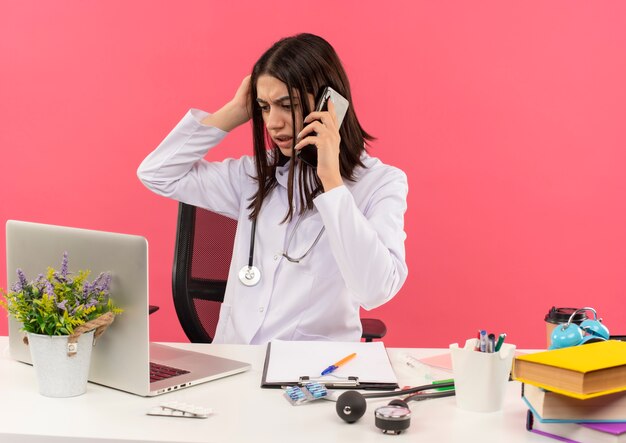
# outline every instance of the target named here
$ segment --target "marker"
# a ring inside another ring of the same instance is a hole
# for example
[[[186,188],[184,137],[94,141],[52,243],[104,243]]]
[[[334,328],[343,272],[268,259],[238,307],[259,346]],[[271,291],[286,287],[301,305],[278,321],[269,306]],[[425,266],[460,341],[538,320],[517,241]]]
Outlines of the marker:
[[[341,366],[343,365],[352,359],[357,355],[356,353],[352,353],[332,365],[329,366],[321,372],[322,377],[323,376],[331,373]]]
[[[498,352],[503,344],[506,337],[506,333],[501,333],[503,334],[500,334],[496,345],[495,348],[495,352]]]
[[[487,352],[487,334],[486,330],[481,330],[480,333],[480,352]]]
[[[491,333],[489,335],[488,333],[487,352],[489,353],[493,353],[495,349],[495,334]]]

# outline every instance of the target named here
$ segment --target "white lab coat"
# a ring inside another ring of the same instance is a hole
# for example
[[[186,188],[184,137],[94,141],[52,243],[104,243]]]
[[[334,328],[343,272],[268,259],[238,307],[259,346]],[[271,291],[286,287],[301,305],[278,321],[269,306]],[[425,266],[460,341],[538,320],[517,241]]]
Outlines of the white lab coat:
[[[304,216],[289,246],[288,255],[299,258],[310,247],[323,226],[325,230],[319,242],[300,263],[291,263],[281,255],[298,218],[297,214],[290,223],[280,223],[287,211],[287,176],[289,164],[277,169],[278,185],[265,200],[257,222],[253,264],[261,270],[261,280],[255,287],[244,286],[238,279],[239,270],[248,263],[251,229],[247,207],[257,188],[256,182],[250,177],[256,175],[253,158],[248,156],[216,162],[208,162],[203,159],[208,150],[217,145],[228,133],[216,128],[203,125],[201,121],[208,113],[191,109],[158,147],[143,161],[138,170],[139,179],[150,189],[158,194],[213,211],[238,220],[238,225],[227,287],[214,342],[219,343],[263,344],[273,339],[359,341],[361,334],[359,308],[372,309],[385,303],[397,293],[406,279],[404,216],[408,189],[406,175],[401,171],[365,154],[362,159],[367,168],[356,168],[356,182],[345,181],[345,185],[317,196],[314,200],[315,208]]]

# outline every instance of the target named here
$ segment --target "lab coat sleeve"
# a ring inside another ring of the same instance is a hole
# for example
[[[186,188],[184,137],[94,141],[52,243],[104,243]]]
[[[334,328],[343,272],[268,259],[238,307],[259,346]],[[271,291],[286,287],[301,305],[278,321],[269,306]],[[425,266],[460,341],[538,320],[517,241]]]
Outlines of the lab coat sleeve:
[[[146,157],[138,168],[137,175],[143,184],[157,194],[190,204],[208,209],[233,218],[238,218],[240,203],[242,176],[246,176],[245,160],[228,159],[221,162],[209,162],[203,159],[209,149],[216,146],[228,133],[216,127],[203,125],[200,120],[209,114],[202,111],[191,109],[155,150]]]
[[[317,197],[314,201],[324,223],[334,257],[347,287],[362,307],[368,310],[381,305],[388,301],[399,291],[407,277],[408,271],[405,258],[405,248],[404,215],[406,211],[406,198],[408,191],[406,175],[398,169],[393,168],[373,192],[365,208],[359,210],[352,195],[346,186],[337,187]]]

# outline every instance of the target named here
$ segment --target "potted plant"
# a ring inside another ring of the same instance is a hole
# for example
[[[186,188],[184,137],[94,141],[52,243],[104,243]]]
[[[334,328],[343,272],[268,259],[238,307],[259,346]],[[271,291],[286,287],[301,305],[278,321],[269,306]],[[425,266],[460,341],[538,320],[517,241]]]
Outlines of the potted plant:
[[[87,281],[90,271],[82,270],[75,274],[70,273],[68,269],[68,253],[64,252],[60,270],[48,268],[46,275],[41,274],[34,280],[28,281],[22,270],[17,269],[17,279],[9,291],[0,290],[0,303],[14,319],[21,323],[26,336],[39,384],[39,392],[43,395],[53,397],[69,397],[85,393],[91,357],[91,351],[95,338],[100,336],[122,310],[115,305],[110,297],[111,274],[102,273],[92,282]]]

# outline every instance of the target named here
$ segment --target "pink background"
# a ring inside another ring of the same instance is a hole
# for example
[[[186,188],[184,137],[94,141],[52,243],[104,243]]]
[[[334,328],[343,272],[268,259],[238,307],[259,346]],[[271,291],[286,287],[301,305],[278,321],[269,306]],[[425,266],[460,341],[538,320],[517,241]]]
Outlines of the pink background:
[[[352,81],[355,108],[365,128],[378,137],[372,154],[408,172],[410,191],[406,222],[409,277],[398,297],[371,314],[387,321],[389,346],[441,347],[474,335],[479,327],[509,334],[508,341],[522,347],[545,346],[544,315],[551,306],[594,306],[613,332],[626,334],[626,173],[626,3],[618,1],[587,2],[565,1],[411,1],[377,2],[319,0],[314,2],[136,1],[0,1],[0,196],[0,223],[14,219],[144,235],[150,241],[151,301],[162,309],[150,319],[153,340],[184,341],[171,301],[170,284],[177,204],[150,193],[136,180],[135,168],[191,106],[212,111],[229,99],[258,56],[278,38],[304,31],[320,34],[334,44]],[[210,158],[218,159],[250,152],[250,131],[247,127],[236,130]],[[0,235],[0,269],[6,269],[4,235]],[[6,320],[2,314],[0,334],[6,334]],[[0,287],[6,287],[6,274],[1,272]]]

